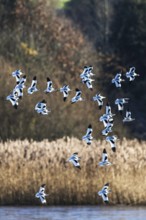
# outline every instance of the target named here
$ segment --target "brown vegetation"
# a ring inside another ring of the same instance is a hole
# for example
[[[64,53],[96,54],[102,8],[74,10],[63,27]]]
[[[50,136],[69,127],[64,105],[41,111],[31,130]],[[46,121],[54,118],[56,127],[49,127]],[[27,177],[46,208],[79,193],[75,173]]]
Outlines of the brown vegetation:
[[[117,153],[114,154],[111,150],[109,144],[101,141],[94,141],[92,145],[88,146],[78,139],[68,137],[51,142],[45,140],[41,142],[29,141],[25,140],[9,141],[4,143],[0,143],[0,187],[1,191],[0,196],[0,204],[40,204],[39,202],[34,196],[41,183],[46,183],[47,185],[46,191],[51,194],[47,199],[47,203],[50,205],[58,204],[62,205],[77,204],[104,204],[99,196],[98,198],[97,192],[102,187],[104,183],[109,182],[113,193],[109,194],[110,204],[145,204],[146,202],[145,194],[146,188],[146,156],[145,142],[139,142],[135,140],[130,141],[125,139],[117,144]],[[79,152],[79,156],[81,156],[81,170],[77,170],[70,164],[65,165],[65,161],[70,155],[76,151]],[[101,157],[102,151],[105,146],[109,156],[109,160],[113,165],[106,168],[98,167],[97,165]]]

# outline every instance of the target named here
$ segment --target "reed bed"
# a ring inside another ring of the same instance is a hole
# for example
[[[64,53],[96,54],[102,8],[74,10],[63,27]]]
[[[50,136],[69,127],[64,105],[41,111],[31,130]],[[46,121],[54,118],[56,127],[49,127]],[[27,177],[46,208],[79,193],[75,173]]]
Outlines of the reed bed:
[[[104,141],[93,141],[92,145],[88,146],[83,142],[75,138],[67,138],[69,137],[50,142],[46,140],[39,142],[25,140],[9,141],[0,144],[0,204],[3,205],[19,204],[32,205],[41,204],[34,196],[42,183],[46,183],[46,192],[50,194],[47,198],[47,205],[94,204],[103,204],[102,199],[96,194],[106,182],[110,182],[110,187],[113,191],[109,195],[110,204],[146,204],[146,142],[139,142],[136,140],[128,140],[124,139],[117,143],[117,153],[112,152],[109,144]],[[78,152],[81,157],[81,170],[76,169],[70,164],[65,163],[66,159],[74,152]],[[101,158],[103,148],[106,148],[109,156],[109,160],[113,165],[107,168],[99,167],[97,165]]]

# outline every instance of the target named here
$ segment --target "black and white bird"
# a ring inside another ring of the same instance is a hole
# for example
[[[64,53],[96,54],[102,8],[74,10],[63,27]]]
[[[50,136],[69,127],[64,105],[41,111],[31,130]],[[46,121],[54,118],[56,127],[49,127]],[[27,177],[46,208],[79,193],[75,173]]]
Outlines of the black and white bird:
[[[98,195],[102,197],[103,201],[107,204],[109,203],[108,195],[110,191],[111,193],[111,190],[109,190],[109,183],[106,183],[101,190],[101,191],[98,192]]]
[[[38,89],[36,87],[37,83],[37,79],[36,76],[34,76],[30,87],[28,89],[28,94],[33,94],[33,93],[38,91]]]
[[[16,78],[16,83],[18,83],[19,82],[21,77],[20,77],[23,73],[22,74],[21,70],[14,70],[16,71],[12,72],[12,76]]]
[[[75,103],[79,101],[83,101],[83,97],[82,99],[81,94],[82,94],[81,89],[80,91],[77,87],[75,91],[76,91],[76,92],[75,96],[71,99],[71,104]]]
[[[60,87],[60,92],[64,93],[63,94],[63,99],[65,102],[67,98],[69,94],[69,93],[71,90],[68,85],[64,85],[61,89]]]
[[[90,145],[93,139],[92,135],[93,129],[92,130],[92,125],[90,124],[87,129],[86,136],[85,134],[82,138],[82,140],[86,141],[87,144]]]
[[[13,90],[13,94],[17,95],[19,98],[20,100],[23,96],[23,89],[25,88],[26,76],[22,76],[24,77],[20,78],[19,83],[18,81],[14,89]]]
[[[112,124],[108,122],[104,130],[102,130],[102,135],[107,136],[111,131],[112,133],[112,130],[113,124]]]
[[[100,122],[103,122],[104,127],[106,128],[109,123],[113,126],[114,120],[113,118],[106,114],[103,114],[99,119]]]
[[[106,115],[110,117],[116,116],[114,115],[116,114],[112,114],[111,109],[111,107],[108,102],[106,105]]]
[[[42,184],[39,190],[40,191],[36,193],[35,197],[40,199],[40,200],[42,204],[46,204],[46,198],[45,197],[49,195],[45,193],[45,188],[46,184]]]
[[[98,103],[99,109],[101,109],[103,105],[103,99],[107,98],[99,94],[95,94],[97,95],[93,96],[93,101],[96,101]]]
[[[120,77],[123,75],[120,73],[119,73],[117,74],[116,75],[112,80],[112,84],[113,82],[117,88],[120,88],[121,86],[121,82],[126,81]]]
[[[112,151],[115,152],[116,152],[116,141],[118,140],[117,136],[113,135],[114,136],[110,136],[106,137],[106,141],[110,143]]]
[[[47,107],[46,102],[47,101],[43,100],[42,101],[37,103],[35,107],[35,109],[37,112],[38,113],[44,115],[48,115],[49,112],[51,112],[50,108],[48,111]]]
[[[93,67],[91,66],[84,66],[84,70],[83,71],[80,75],[81,80],[82,79],[87,78],[89,78],[95,74],[92,73]]]
[[[82,78],[82,83],[86,84],[87,88],[91,90],[92,92],[93,89],[92,82],[95,80],[90,77],[94,75],[92,72],[93,68],[92,66],[85,66],[83,71],[80,75],[81,80]]]
[[[130,81],[134,81],[136,76],[138,76],[140,75],[135,72],[136,68],[135,67],[131,67],[129,71],[127,73],[126,71],[126,76],[129,80]]]
[[[73,164],[76,168],[81,169],[79,161],[80,159],[80,157],[78,157],[78,153],[76,152],[72,154],[71,157],[65,162],[69,162]]]
[[[58,91],[56,90],[55,90],[53,86],[53,82],[51,81],[49,77],[47,77],[47,86],[46,90],[43,91],[46,93],[51,93],[55,91]]]
[[[23,96],[23,88],[20,86],[18,85],[17,84],[13,90],[13,95],[19,98],[20,100]]]
[[[118,107],[118,111],[121,112],[124,110],[124,104],[128,103],[129,99],[130,98],[118,98],[120,99],[116,99],[115,102],[115,103]]]
[[[18,103],[19,105],[18,100],[19,98],[13,94],[9,94],[11,95],[7,96],[6,100],[9,100],[14,108],[17,109],[18,107]]]
[[[114,121],[113,116],[115,116],[115,114],[112,114],[111,109],[111,107],[108,102],[106,105],[106,113],[102,115],[99,119],[99,121],[103,122],[103,124],[105,128],[106,129],[102,131],[103,136],[104,135],[105,135],[109,134],[107,133],[110,132],[112,127],[113,127],[113,123]]]
[[[21,79],[20,77],[19,83],[18,81],[17,86],[22,87],[20,88],[25,88],[26,76],[25,74]]]
[[[134,120],[135,120],[135,119],[131,117],[131,111],[130,113],[129,108],[126,112],[126,115],[124,119],[123,118],[123,122],[130,122]]]
[[[108,157],[106,149],[104,149],[102,155],[102,161],[97,164],[100,166],[108,166],[112,164],[108,161]]]
[[[86,84],[87,88],[91,90],[92,92],[93,88],[92,83],[94,80],[95,79],[88,78],[86,77],[82,79],[82,83]]]

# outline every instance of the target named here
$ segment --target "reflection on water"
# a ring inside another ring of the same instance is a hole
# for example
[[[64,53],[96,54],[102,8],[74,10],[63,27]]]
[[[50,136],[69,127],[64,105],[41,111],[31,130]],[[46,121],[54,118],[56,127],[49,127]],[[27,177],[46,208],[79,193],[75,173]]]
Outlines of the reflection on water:
[[[86,206],[71,206],[67,207],[0,207],[0,220],[98,220],[96,219],[103,220],[146,220],[146,208],[144,207],[123,207],[125,206],[120,207],[116,206],[112,207],[103,206],[105,207],[100,207],[92,206],[94,207]]]

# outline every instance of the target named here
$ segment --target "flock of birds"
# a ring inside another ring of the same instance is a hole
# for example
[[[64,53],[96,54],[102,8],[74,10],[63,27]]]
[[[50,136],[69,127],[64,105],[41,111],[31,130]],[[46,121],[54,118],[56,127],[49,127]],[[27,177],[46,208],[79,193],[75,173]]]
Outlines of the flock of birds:
[[[103,123],[104,129],[102,131],[102,135],[107,137],[104,139],[109,143],[113,152],[116,152],[116,142],[118,139],[116,135],[107,136],[112,132],[112,128],[114,124],[114,118],[115,114],[112,114],[111,107],[107,102],[105,112],[98,120]],[[11,94],[7,96],[6,100],[9,100],[14,108],[17,109],[19,104],[19,100],[23,97],[23,90],[25,87],[26,75],[22,76],[23,74],[20,69],[12,72],[12,76],[16,78],[16,85],[13,90]],[[93,90],[92,82],[95,80],[91,77],[95,75],[92,71],[94,67],[90,66],[85,66],[83,71],[80,76],[82,83],[86,85],[88,89]],[[43,91],[46,93],[51,93],[57,91],[63,93],[63,100],[66,101],[71,90],[68,84],[59,89],[55,89],[53,86],[53,82],[47,76],[47,88]],[[35,105],[35,110],[38,114],[47,115],[51,110],[47,108],[47,104],[45,100],[42,100]],[[98,193],[99,196],[101,196],[104,202],[107,203],[109,202],[108,195],[111,191],[109,188],[109,183],[106,183],[103,187]],[[69,158],[66,162],[72,163],[75,168],[81,169],[80,164],[80,159],[81,159],[75,151]],[[49,196],[45,192],[45,184],[42,184],[39,190],[36,194],[35,197],[40,199],[41,203],[44,204],[46,203],[46,196]],[[81,139],[86,142],[88,146],[91,144],[93,139],[92,133],[93,131],[91,123],[87,129],[86,134]],[[119,113],[122,113],[124,109],[124,105],[128,103],[129,98],[119,98],[115,100],[115,105],[117,105]],[[103,149],[102,160],[97,164],[102,167],[112,165],[108,160],[108,155],[106,149]],[[112,83],[118,88],[121,88],[121,83],[125,81],[122,77],[122,73],[117,73],[115,77],[112,79]],[[135,80],[135,76],[136,77],[140,75],[135,72],[135,67],[131,67],[127,73],[126,71],[126,77],[130,82]],[[82,91],[77,88],[75,89],[76,93],[75,96],[71,100],[71,104],[76,103],[79,101],[85,101],[82,97]],[[32,81],[31,86],[27,89],[28,94],[32,94],[38,91],[37,86],[37,80],[36,75]],[[99,109],[102,109],[103,101],[106,97],[105,97],[98,93],[92,99],[93,101],[98,103]],[[131,122],[136,119],[131,117],[131,113],[128,108],[126,111],[126,115],[123,119],[123,122]]]

